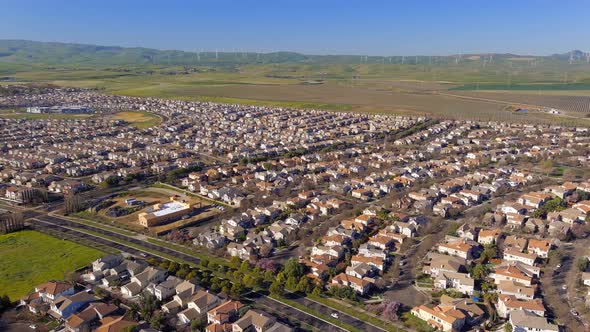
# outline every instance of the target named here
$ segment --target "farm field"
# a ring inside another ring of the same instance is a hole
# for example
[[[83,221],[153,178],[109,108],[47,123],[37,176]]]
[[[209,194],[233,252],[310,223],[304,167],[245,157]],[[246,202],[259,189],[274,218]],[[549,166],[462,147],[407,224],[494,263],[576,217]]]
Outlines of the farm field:
[[[161,121],[160,117],[150,113],[146,112],[133,112],[120,112],[113,115],[111,119],[119,120],[123,120],[128,122],[132,126],[134,126],[140,129],[148,128],[154,126],[158,125]]]
[[[87,67],[80,68],[60,67],[52,69],[35,67],[12,74],[16,81],[2,84],[20,84],[28,82],[42,82],[73,87],[94,88],[108,94],[266,106],[389,114],[426,115],[441,118],[571,125],[590,125],[590,120],[586,119],[589,106],[585,98],[590,95],[588,79],[584,73],[590,68],[586,64],[570,67],[548,62],[546,71],[541,71],[513,60],[514,66],[509,68],[506,63],[499,63],[485,69],[477,66],[477,60],[457,67],[451,64],[430,65],[370,64],[295,63],[248,65],[229,67],[192,67],[196,72],[187,72],[185,67],[171,66],[139,65],[115,68]],[[564,115],[535,114],[514,114],[510,106],[515,104],[520,105],[528,104],[565,110]],[[159,121],[142,112],[121,112],[114,117],[128,120],[137,127],[145,128],[155,124]],[[568,83],[563,83],[563,70],[568,72]],[[505,80],[510,74],[510,84]],[[491,90],[482,91],[484,87]]]
[[[0,236],[0,289],[0,293],[5,293],[14,301],[30,292],[35,285],[54,279],[63,279],[65,274],[87,265],[104,254],[100,251],[71,242],[58,239],[38,232],[25,230]]]
[[[582,117],[587,117],[590,113],[590,96],[576,95],[560,95],[555,92],[552,94],[546,94],[545,92],[529,93],[522,93],[519,91],[504,91],[500,92],[492,91],[449,91],[450,94],[476,98],[491,99],[504,102],[526,104],[549,107],[565,111],[567,114]]]

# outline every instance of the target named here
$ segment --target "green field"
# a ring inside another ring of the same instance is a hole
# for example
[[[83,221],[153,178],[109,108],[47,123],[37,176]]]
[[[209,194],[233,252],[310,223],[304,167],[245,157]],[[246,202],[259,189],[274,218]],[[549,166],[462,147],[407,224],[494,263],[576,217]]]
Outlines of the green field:
[[[120,112],[113,115],[112,118],[116,120],[123,120],[127,122],[132,126],[142,129],[152,127],[157,125],[161,122],[161,118],[154,114],[146,112]]]
[[[24,119],[80,119],[92,117],[94,115],[86,114],[44,114],[28,113],[9,111],[0,111],[0,118]]]
[[[71,242],[62,240],[34,231],[21,231],[0,236],[0,294],[6,294],[14,301],[25,295],[32,290],[34,286],[50,280],[63,279],[65,274],[87,265],[104,254],[100,251]]]

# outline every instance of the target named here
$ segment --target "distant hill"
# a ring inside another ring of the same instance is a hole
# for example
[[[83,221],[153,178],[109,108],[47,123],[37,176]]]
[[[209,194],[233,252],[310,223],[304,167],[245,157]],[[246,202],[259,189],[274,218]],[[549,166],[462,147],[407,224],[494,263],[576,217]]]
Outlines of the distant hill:
[[[0,40],[0,61],[18,63],[35,63],[53,65],[65,64],[112,65],[147,64],[170,65],[232,65],[239,64],[301,62],[308,60],[307,56],[293,52],[279,52],[262,54],[248,53],[208,52],[198,53],[173,50],[160,50],[145,48],[129,48],[114,46],[104,46],[50,42],[42,42],[19,40]]]
[[[73,65],[101,65],[106,66],[129,65],[150,65],[230,66],[253,64],[307,63],[314,64],[421,64],[450,64],[458,62],[513,61],[530,61],[536,59],[545,59],[562,62],[576,61],[585,63],[589,59],[585,52],[577,50],[561,54],[546,56],[518,55],[514,54],[464,54],[441,56],[370,56],[348,55],[308,55],[292,52],[257,53],[245,52],[190,52],[174,50],[161,50],[137,47],[131,48],[115,46],[105,46],[52,42],[43,42],[19,40],[0,40],[0,62],[14,64]]]

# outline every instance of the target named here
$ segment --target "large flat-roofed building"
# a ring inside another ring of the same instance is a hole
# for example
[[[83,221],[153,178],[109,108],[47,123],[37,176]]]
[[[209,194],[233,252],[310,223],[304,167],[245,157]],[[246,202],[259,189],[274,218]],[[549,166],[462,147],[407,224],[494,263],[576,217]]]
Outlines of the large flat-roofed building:
[[[176,201],[174,197],[171,197],[171,201],[167,203],[162,203],[156,204],[152,207],[152,211],[140,213],[138,216],[139,222],[142,226],[146,227],[150,227],[158,225],[165,222],[176,220],[182,217],[191,213],[193,209],[189,203],[178,201]]]
[[[27,107],[27,113],[46,114],[52,113],[71,114],[92,114],[96,112],[94,110],[86,107],[78,106],[55,106],[51,107]]]

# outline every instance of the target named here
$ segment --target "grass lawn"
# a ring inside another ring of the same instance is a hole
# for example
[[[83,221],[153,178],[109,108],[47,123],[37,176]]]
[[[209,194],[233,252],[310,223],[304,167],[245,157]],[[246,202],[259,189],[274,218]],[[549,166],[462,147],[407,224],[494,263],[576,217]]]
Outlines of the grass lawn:
[[[112,119],[119,120],[123,120],[129,122],[131,125],[141,129],[150,127],[158,125],[161,121],[161,118],[156,115],[146,112],[119,112],[114,115]]]
[[[78,119],[89,118],[95,115],[91,114],[76,114],[46,113],[36,114],[38,113],[25,113],[19,112],[5,111],[0,113],[0,118],[25,119],[33,120],[38,119]]]
[[[104,254],[100,251],[68,241],[63,241],[39,232],[25,230],[0,236],[0,293],[8,295],[14,301],[30,292],[34,286],[53,279],[63,279],[66,273],[87,265]]]

